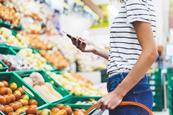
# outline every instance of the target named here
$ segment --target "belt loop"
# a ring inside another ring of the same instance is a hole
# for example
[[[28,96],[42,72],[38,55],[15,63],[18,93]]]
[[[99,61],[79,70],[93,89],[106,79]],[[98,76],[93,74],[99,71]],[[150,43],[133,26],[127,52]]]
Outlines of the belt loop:
[[[120,73],[121,79],[122,81],[124,78],[123,72]]]

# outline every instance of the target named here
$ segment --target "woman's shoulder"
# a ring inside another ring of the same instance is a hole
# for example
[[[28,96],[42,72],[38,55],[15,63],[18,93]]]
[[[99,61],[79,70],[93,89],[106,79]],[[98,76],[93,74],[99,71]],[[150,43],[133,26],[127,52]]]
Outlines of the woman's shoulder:
[[[147,3],[148,1],[152,2],[154,0],[124,0],[124,2],[133,3]]]

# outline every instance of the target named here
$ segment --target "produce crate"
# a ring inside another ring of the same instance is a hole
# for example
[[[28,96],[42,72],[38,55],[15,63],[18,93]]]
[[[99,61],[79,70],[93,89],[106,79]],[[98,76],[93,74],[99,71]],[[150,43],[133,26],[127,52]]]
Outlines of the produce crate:
[[[8,55],[6,54],[16,55],[16,52],[10,47],[6,45],[2,44],[0,44],[0,54]]]
[[[168,68],[167,71],[167,75],[168,85],[169,87],[173,87],[173,83],[172,85],[173,81],[173,68]]]
[[[60,104],[68,105],[69,106],[73,108],[73,109],[78,108],[79,109],[83,109],[87,110],[88,108],[92,106],[92,104],[82,104],[78,105],[80,104],[74,104],[78,101],[88,101],[89,99],[93,99],[97,100],[100,98],[86,98],[80,97],[76,96],[78,97],[74,96],[70,96],[72,97],[69,97],[64,100],[62,100],[57,102],[53,102],[48,104],[46,104],[42,106],[38,107],[38,110],[42,110],[46,108],[51,109],[56,106]]]
[[[34,72],[36,72],[40,73],[43,77],[44,81],[52,84],[53,88],[63,96],[63,98],[57,101],[63,100],[69,97],[70,96],[72,95],[65,89],[56,82],[50,77],[47,75],[45,71],[41,70],[36,71],[34,70],[29,70],[27,71],[16,71],[16,74],[20,76],[22,78],[29,77],[30,74]],[[41,96],[40,96],[46,103],[51,103],[49,102]],[[32,88],[32,90],[36,92],[36,90]],[[32,87],[30,86],[28,85],[28,87]]]
[[[76,108],[87,109],[93,105],[94,104],[89,103],[91,104],[80,103],[82,104],[77,104],[78,101],[82,101],[80,102],[85,101],[89,101],[93,99],[96,101],[97,101],[101,98],[97,97],[93,97],[93,98],[81,96],[73,96],[71,97],[66,100],[62,101],[63,104],[71,106],[72,108]]]
[[[169,68],[167,69],[167,73],[168,87],[168,106],[170,114],[171,115],[173,115],[173,68]]]
[[[24,82],[23,81],[16,73],[12,72],[0,72],[0,81],[3,80],[7,81],[9,83],[15,82],[16,83],[18,87],[24,87],[28,90],[26,91],[25,89],[25,94],[26,94],[32,99],[36,99],[38,102],[38,106],[40,106],[44,104],[45,104],[44,100],[41,99],[38,94],[33,91],[29,86],[28,88],[28,85]]]
[[[153,73],[149,74],[148,81],[149,79],[149,84],[152,91],[153,97],[154,99],[153,102],[154,100],[153,105],[153,111],[162,111],[164,106],[164,102],[163,91],[163,85],[161,75],[161,69],[158,68],[154,70]]]
[[[57,74],[61,74],[64,73],[64,69],[60,70],[59,69],[55,69],[50,71],[53,72]]]
[[[2,66],[2,68],[0,68],[0,72],[6,71],[8,68],[8,66],[2,61],[0,61],[0,63]]]
[[[0,111],[0,115],[6,115],[1,111]]]
[[[10,29],[14,31],[19,31],[23,29],[22,25],[18,25],[17,27],[14,27],[10,22],[2,20],[1,18],[0,21],[0,25],[1,27],[5,27]]]

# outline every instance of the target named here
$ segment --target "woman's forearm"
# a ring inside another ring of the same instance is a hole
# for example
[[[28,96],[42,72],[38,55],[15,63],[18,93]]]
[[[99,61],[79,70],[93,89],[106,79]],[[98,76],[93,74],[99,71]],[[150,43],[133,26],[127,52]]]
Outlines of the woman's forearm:
[[[103,49],[96,48],[93,52],[94,54],[102,57],[108,60],[108,56],[109,58],[108,53],[106,50],[101,50]]]
[[[116,89],[116,92],[121,95],[124,96],[140,81],[144,76],[155,60],[156,60],[157,56],[157,52],[153,50],[154,51],[149,53],[147,52],[143,52],[140,57],[138,61],[131,71],[129,73],[126,78],[122,81]]]

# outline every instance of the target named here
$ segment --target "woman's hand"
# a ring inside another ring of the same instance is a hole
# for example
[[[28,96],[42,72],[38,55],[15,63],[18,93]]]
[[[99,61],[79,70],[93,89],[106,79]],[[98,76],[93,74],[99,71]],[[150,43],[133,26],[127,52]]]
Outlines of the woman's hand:
[[[72,43],[80,50],[83,52],[90,52],[94,53],[96,50],[96,48],[94,47],[95,46],[89,43],[85,40],[80,37],[77,37],[72,39]]]
[[[92,44],[88,42],[80,37],[77,37],[72,39],[72,43],[79,49],[83,52],[91,52],[96,55],[100,56],[106,59],[108,59],[108,52],[103,49],[99,49],[97,48]]]
[[[98,104],[102,106],[101,107],[102,109],[106,109],[113,110],[114,109],[122,102],[123,96],[120,95],[114,91],[113,91],[109,93],[98,101]]]

